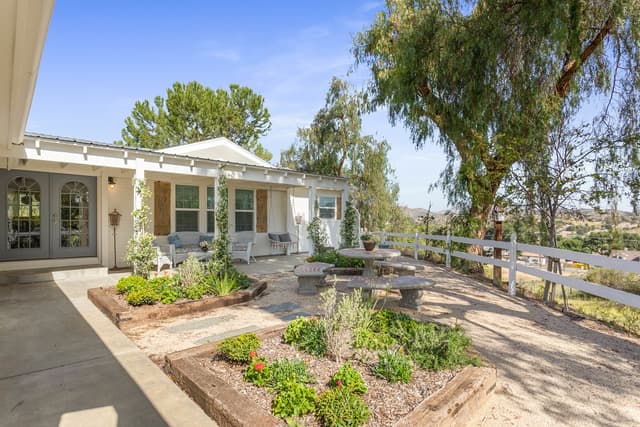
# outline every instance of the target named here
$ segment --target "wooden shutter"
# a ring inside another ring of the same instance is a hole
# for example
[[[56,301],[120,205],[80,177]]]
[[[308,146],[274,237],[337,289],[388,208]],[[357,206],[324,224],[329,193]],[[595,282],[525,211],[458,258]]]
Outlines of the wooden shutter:
[[[164,182],[156,181],[154,184],[154,210],[153,215],[154,231],[154,235],[168,235],[170,232],[171,224],[170,217],[172,209],[170,196],[171,194],[171,184],[168,182]]]
[[[268,195],[267,190],[258,189],[260,190],[256,190],[256,201],[257,205],[256,212],[256,233],[267,233],[267,222]]]
[[[336,200],[336,218],[337,220],[341,220],[342,218],[342,199],[341,197],[337,197]]]

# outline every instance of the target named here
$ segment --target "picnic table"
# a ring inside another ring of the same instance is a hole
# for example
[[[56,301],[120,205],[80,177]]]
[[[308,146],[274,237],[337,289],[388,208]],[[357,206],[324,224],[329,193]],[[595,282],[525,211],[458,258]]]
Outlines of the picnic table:
[[[431,279],[413,276],[398,276],[400,277],[388,278],[381,277],[379,278],[369,278],[361,277],[352,279],[347,285],[350,289],[358,288],[362,289],[364,297],[365,296],[370,298],[373,290],[387,290],[394,289],[400,291],[401,297],[400,306],[412,309],[417,310],[426,290],[435,284]]]
[[[401,256],[401,251],[394,249],[385,249],[377,248],[371,251],[367,251],[362,248],[348,248],[339,250],[339,254],[348,258],[363,259],[364,263],[363,277],[377,277],[374,268],[374,262],[377,260],[385,260],[391,258]]]

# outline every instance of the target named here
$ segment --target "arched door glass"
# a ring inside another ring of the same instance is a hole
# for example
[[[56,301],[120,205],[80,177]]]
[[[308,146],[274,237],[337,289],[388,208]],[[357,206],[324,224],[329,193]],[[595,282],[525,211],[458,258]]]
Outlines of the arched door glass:
[[[60,195],[60,246],[64,248],[88,247],[90,239],[89,226],[89,191],[86,185],[80,182],[74,181],[63,184]]]
[[[40,186],[36,180],[22,176],[13,178],[8,184],[7,191],[7,221],[8,225],[7,244],[8,249],[40,248],[41,242],[41,223],[40,200],[41,195]]]

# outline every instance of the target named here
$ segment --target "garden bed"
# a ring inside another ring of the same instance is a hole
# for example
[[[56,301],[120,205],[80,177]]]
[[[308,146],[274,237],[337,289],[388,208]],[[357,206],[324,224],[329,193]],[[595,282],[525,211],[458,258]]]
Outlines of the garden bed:
[[[465,425],[475,416],[495,386],[496,376],[495,368],[467,366],[451,370],[432,371],[419,369],[414,370],[410,383],[390,383],[372,374],[365,364],[351,360],[352,366],[359,371],[368,389],[362,398],[371,412],[366,426]],[[283,420],[271,415],[273,393],[244,380],[245,366],[228,362],[217,350],[220,341],[167,355],[165,359],[165,369],[180,386],[215,420],[222,426],[240,426],[247,425],[276,426],[287,425]],[[282,342],[282,337],[286,327],[277,327],[263,330],[257,333],[261,343],[258,353],[260,357],[268,360],[287,359],[304,361],[309,373],[316,379],[317,383],[311,385],[319,396],[330,388],[330,378],[343,365],[327,358],[312,356]],[[308,414],[294,419],[308,427],[321,425],[313,415]]]
[[[188,314],[208,311],[217,308],[246,302],[255,298],[264,292],[267,287],[267,281],[250,278],[250,284],[248,288],[236,291],[230,295],[220,296],[209,296],[196,300],[182,299],[169,304],[160,304],[137,306],[130,306],[122,295],[118,294],[114,287],[106,287],[92,288],[87,291],[89,299],[117,326],[121,329],[136,325],[142,322],[154,319],[163,319]]]

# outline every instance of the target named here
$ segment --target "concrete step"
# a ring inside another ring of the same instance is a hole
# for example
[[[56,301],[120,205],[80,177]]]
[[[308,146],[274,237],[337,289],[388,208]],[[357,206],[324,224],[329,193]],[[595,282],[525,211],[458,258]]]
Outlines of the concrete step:
[[[19,270],[4,272],[0,272],[0,284],[21,284],[54,281],[74,279],[78,279],[88,277],[108,277],[108,268],[98,265],[82,265],[80,266],[59,267],[25,270]]]

